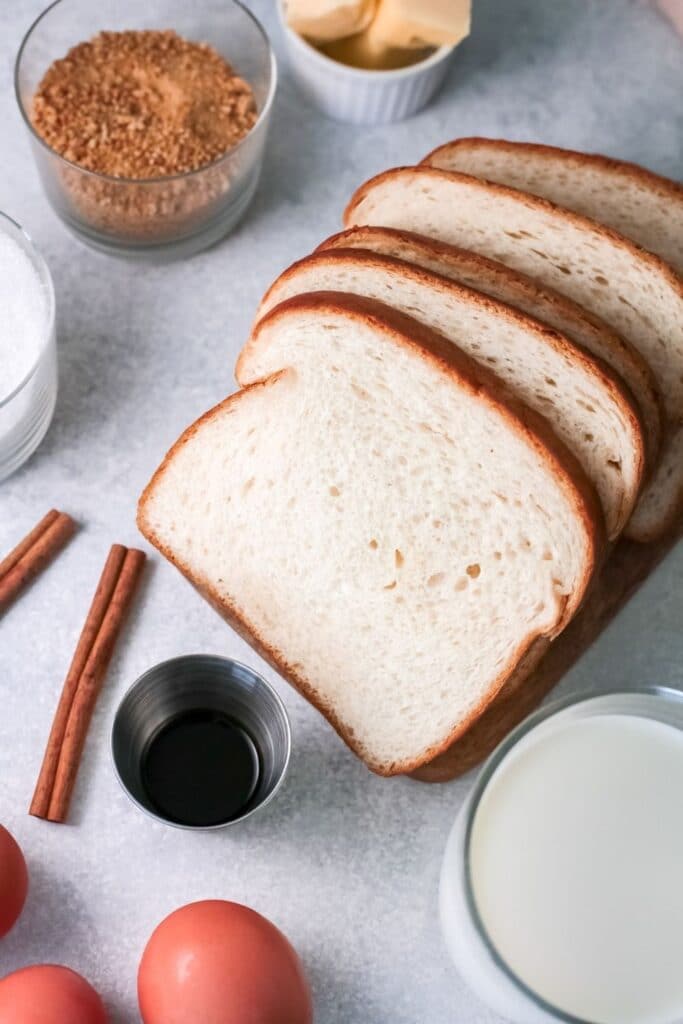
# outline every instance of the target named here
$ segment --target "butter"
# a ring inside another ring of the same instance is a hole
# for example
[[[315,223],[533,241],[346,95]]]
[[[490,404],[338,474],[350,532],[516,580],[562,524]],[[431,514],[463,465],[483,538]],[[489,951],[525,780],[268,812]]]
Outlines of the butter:
[[[363,31],[370,23],[375,13],[376,0],[287,0],[285,11],[287,23],[294,31],[316,43],[324,43],[344,38]]]
[[[330,58],[348,66],[369,70],[394,70],[411,65],[425,58],[434,48],[419,50],[412,48],[388,47],[373,35],[371,29],[367,29],[350,37],[319,45],[319,49]]]
[[[286,18],[290,27],[319,47],[327,56],[346,65],[373,70],[390,70],[407,66],[421,60],[435,47],[456,45],[470,33],[471,0],[286,0]]]
[[[374,48],[381,44],[389,48],[420,48],[456,45],[469,35],[471,22],[471,0],[381,0],[369,30],[372,35]]]

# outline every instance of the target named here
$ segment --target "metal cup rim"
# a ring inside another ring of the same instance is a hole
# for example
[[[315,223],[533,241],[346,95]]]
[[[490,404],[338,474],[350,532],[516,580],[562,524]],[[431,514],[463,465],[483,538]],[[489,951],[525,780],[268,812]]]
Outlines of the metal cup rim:
[[[131,802],[148,817],[164,825],[184,831],[197,832],[219,831],[240,824],[264,808],[272,801],[283,785],[289,768],[292,744],[290,720],[284,702],[273,686],[258,672],[251,667],[235,659],[220,655],[199,653],[176,656],[152,665],[134,680],[120,700],[115,713],[110,735],[110,755],[116,777],[121,788]],[[194,825],[177,822],[157,813],[141,802],[133,795],[121,776],[114,749],[114,737],[123,707],[130,695],[143,684],[150,675],[169,668],[180,663],[191,663],[199,659],[236,667],[246,672],[263,685],[273,698],[285,732],[286,742],[284,761],[277,781],[265,798],[244,813],[227,821],[211,825]]]

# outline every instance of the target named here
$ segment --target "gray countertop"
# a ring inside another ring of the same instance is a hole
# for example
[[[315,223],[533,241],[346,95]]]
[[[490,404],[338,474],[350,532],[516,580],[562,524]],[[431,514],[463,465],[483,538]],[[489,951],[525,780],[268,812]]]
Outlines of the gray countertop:
[[[83,527],[61,557],[13,607],[0,624],[0,820],[13,830],[27,854],[33,886],[20,925],[0,944],[0,975],[31,962],[60,961],[82,971],[102,992],[116,1024],[137,1022],[135,976],[138,959],[152,927],[173,908],[192,900],[214,896],[245,902],[273,919],[299,949],[311,978],[319,1024],[495,1024],[495,1019],[468,990],[449,965],[439,933],[436,905],[439,866],[448,830],[472,779],[429,788],[406,779],[383,780],[370,775],[312,709],[268,669],[171,568],[155,555],[96,711],[68,827],[50,826],[26,814],[61,683],[108,547],[113,541],[140,544],[134,521],[135,500],[168,446],[191,420],[233,389],[232,367],[260,295],[278,271],[340,226],[341,209],[357,183],[389,165],[410,163],[450,136],[477,134],[532,139],[615,154],[679,178],[683,170],[683,45],[654,3],[637,0],[474,0],[474,34],[458,51],[445,89],[429,110],[402,124],[364,129],[327,122],[301,100],[283,67],[264,176],[252,209],[233,236],[213,250],[180,264],[140,267],[89,251],[72,238],[51,213],[39,187],[12,92],[12,62],[23,33],[43,5],[37,0],[0,3],[0,207],[27,227],[46,257],[56,282],[61,395],[47,440],[24,468],[0,486],[0,552],[6,551],[53,504],[72,513]],[[268,809],[234,830],[197,835],[166,828],[142,816],[119,789],[110,765],[108,739],[114,709],[126,688],[147,666],[176,654],[201,651],[231,655],[262,670],[283,695],[293,722],[294,755],[285,789]],[[683,552],[681,545],[564,681],[560,693],[648,683],[681,685],[683,661]],[[283,56],[272,0],[253,2]]]

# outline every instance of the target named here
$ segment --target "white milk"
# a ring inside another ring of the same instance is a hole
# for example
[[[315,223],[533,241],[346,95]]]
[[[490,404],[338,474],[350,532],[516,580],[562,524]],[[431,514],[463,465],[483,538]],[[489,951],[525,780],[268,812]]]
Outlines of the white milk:
[[[484,791],[473,820],[470,847],[470,876],[475,904],[490,941],[511,971],[547,1003],[592,1024],[671,1024],[683,1017],[683,733],[673,726],[640,716],[611,713],[572,720],[549,721],[545,727],[529,734],[501,762]]]

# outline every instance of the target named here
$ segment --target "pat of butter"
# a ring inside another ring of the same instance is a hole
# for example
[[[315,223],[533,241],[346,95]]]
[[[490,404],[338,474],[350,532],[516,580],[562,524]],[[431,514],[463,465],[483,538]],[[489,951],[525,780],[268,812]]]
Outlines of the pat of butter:
[[[376,0],[287,0],[285,11],[287,22],[294,31],[316,43],[322,43],[340,39],[363,31],[371,21],[375,12]]]
[[[381,42],[387,47],[418,48],[456,45],[469,34],[471,22],[471,0],[381,0],[370,30],[374,39]]]

